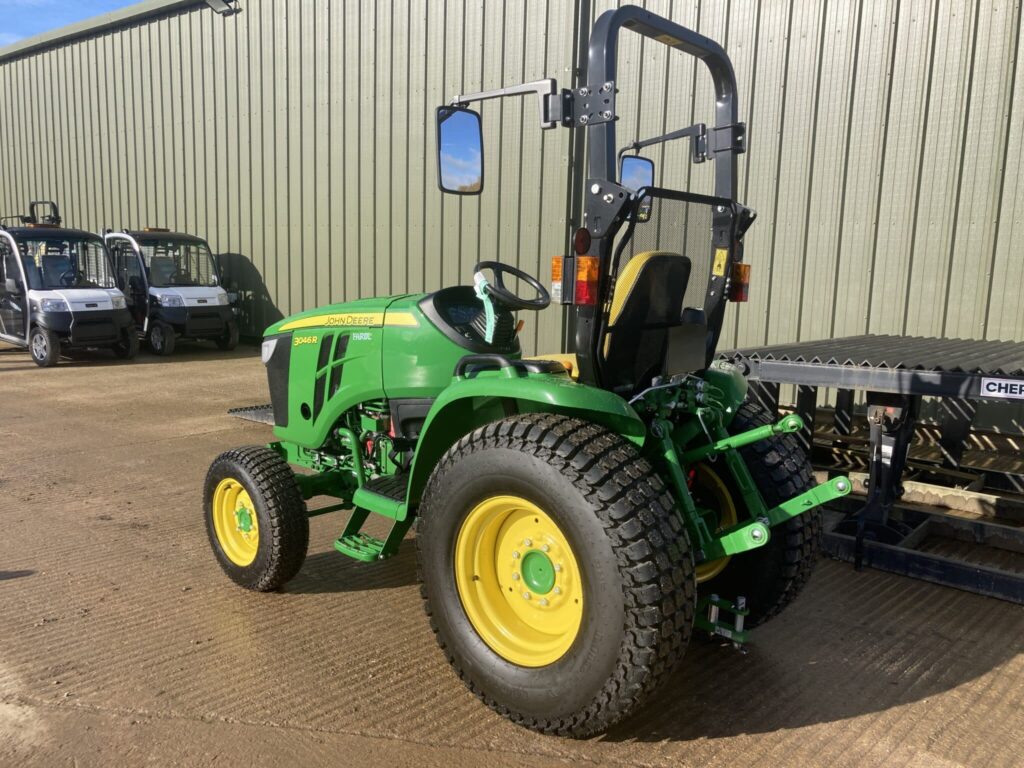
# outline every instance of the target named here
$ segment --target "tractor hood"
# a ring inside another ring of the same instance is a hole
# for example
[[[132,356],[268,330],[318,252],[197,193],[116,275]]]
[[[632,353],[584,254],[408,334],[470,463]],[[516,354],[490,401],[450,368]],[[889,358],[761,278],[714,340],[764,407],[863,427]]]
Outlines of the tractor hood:
[[[408,298],[407,294],[371,298],[323,306],[287,317],[266,329],[264,336],[270,336],[302,329],[346,327],[381,327],[385,325],[399,325],[405,323],[416,323],[406,308],[410,302],[401,300]]]
[[[104,310],[113,310],[113,297],[120,297],[124,295],[117,289],[77,288],[66,288],[57,290],[29,290],[29,297],[31,301],[38,302],[44,299],[61,299],[65,301],[72,312],[80,312]]]
[[[228,304],[226,291],[218,286],[178,286],[174,287],[150,287],[149,291],[152,296],[162,303],[162,299],[167,296],[177,296],[182,300],[183,306],[215,306]]]

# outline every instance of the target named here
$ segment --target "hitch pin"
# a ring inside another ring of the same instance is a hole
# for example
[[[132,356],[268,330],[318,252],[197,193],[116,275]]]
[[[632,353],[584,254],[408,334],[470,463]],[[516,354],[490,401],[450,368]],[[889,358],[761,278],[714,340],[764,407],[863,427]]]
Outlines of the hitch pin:
[[[735,629],[737,636],[743,632],[745,615],[744,614],[746,607],[746,600],[745,596],[737,596],[736,602],[735,625]],[[746,648],[739,642],[733,640],[732,644],[734,648],[742,653],[746,653]]]

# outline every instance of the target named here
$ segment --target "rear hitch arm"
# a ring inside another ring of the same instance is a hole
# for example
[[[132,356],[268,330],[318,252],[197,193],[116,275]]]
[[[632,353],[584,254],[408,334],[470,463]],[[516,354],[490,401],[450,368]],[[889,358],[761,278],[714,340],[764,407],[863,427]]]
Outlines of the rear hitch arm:
[[[772,508],[768,509],[763,517],[733,527],[717,535],[704,548],[705,559],[709,561],[755,549],[767,544],[771,537],[770,528],[787,521],[823,504],[849,494],[852,488],[851,480],[844,476],[840,476],[818,485]]]

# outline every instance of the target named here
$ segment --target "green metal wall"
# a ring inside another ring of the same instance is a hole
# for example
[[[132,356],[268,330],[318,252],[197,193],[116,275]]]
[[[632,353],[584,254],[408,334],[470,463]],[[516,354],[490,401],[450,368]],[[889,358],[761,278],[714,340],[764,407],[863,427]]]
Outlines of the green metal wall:
[[[477,258],[498,258],[546,276],[549,256],[565,249],[573,159],[570,131],[539,132],[534,101],[485,104],[487,187],[482,198],[442,198],[435,186],[433,108],[457,93],[552,75],[571,86],[579,26],[611,5],[597,0],[322,2],[244,0],[242,14],[223,19],[202,6],[15,58],[0,63],[0,213],[16,212],[29,197],[58,199],[68,222],[89,228],[161,225],[205,234],[236,277],[252,289],[251,333],[280,313],[367,294],[427,289],[468,278]],[[722,344],[729,346],[874,332],[1024,339],[1024,303],[1019,300],[1024,252],[1024,109],[1024,78],[1016,77],[1022,37],[1019,1],[666,0],[645,6],[721,41],[735,61],[750,152],[741,160],[741,199],[761,213],[748,238],[747,256],[753,267],[751,302],[731,314]],[[620,52],[620,138],[652,135],[710,117],[710,79],[686,57],[626,34]],[[654,153],[664,184],[710,190],[710,164],[691,166],[679,142]],[[557,347],[561,314],[554,309],[527,319],[527,347]]]

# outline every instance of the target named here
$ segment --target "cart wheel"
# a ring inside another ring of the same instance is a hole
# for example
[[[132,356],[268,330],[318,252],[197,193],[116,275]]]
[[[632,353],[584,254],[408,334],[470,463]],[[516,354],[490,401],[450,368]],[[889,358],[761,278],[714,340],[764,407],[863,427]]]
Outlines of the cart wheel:
[[[139,341],[136,327],[132,325],[122,333],[122,339],[113,346],[113,350],[116,356],[121,359],[132,359],[137,355],[139,348]]]
[[[29,347],[32,358],[39,367],[52,367],[58,363],[60,352],[60,341],[58,336],[51,330],[38,326],[34,326],[31,331],[29,339]]]
[[[230,320],[227,325],[227,328],[224,334],[216,340],[218,348],[225,351],[229,351],[236,348],[239,340],[239,332],[237,324],[234,320]]]
[[[793,601],[808,581],[817,559],[821,527],[821,512],[816,508],[772,529],[770,541],[763,547],[732,557],[712,576],[702,580],[701,593],[718,595],[734,601],[737,596],[745,596],[750,613],[746,625],[752,628],[778,614]],[[812,467],[793,434],[783,434],[743,447],[740,452],[766,504],[772,507],[814,486]],[[772,423],[771,415],[757,403],[745,402],[728,428],[733,434]],[[746,518],[741,495],[729,476],[720,480],[727,486],[741,517]],[[713,566],[721,561],[701,564],[700,568]]]
[[[419,514],[417,544],[424,605],[442,650],[468,687],[497,712],[536,731],[581,737],[600,732],[634,711],[683,656],[692,626],[696,594],[692,555],[666,487],[645,460],[622,438],[592,423],[551,414],[523,414],[490,424],[461,439],[442,458],[428,480]]]
[[[167,323],[161,321],[157,321],[152,324],[149,333],[149,343],[150,347],[155,354],[163,356],[168,356],[172,354],[174,350],[176,337],[173,328]]]
[[[251,446],[228,451],[218,456],[209,469],[204,487],[204,507],[207,533],[218,562],[230,578],[241,586],[257,591],[274,591],[296,575],[304,561],[308,546],[309,530],[305,504],[291,468],[278,454],[263,446]]]

